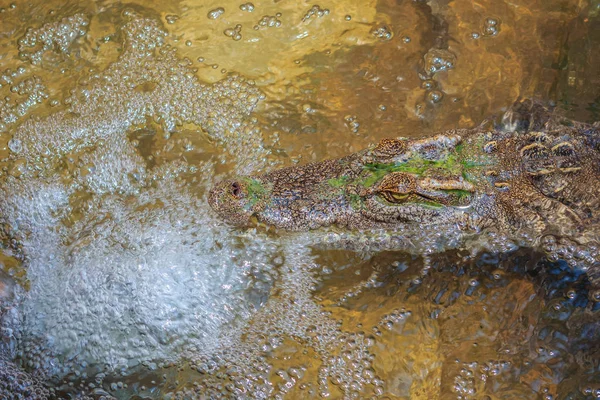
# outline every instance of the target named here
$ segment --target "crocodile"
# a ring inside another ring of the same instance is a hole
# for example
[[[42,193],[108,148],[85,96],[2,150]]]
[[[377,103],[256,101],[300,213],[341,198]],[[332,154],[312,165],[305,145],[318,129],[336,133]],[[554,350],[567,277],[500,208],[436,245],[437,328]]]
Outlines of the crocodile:
[[[524,246],[545,253],[547,261],[564,261],[572,268],[584,272],[594,288],[600,288],[600,126],[568,120],[534,102],[520,100],[508,110],[498,127],[486,122],[473,129],[456,129],[443,132],[429,138],[412,140],[401,138],[384,139],[367,149],[339,158],[284,168],[260,174],[230,178],[215,184],[209,193],[208,200],[213,210],[230,225],[274,229],[282,235],[287,231],[306,231],[293,239],[313,247],[340,248],[369,253],[385,250],[405,251],[428,259],[429,254],[455,249],[475,255],[482,252],[507,253]],[[599,289],[594,296],[600,297]]]
[[[402,138],[383,139],[378,144],[344,157],[284,168],[256,175],[231,178],[217,183],[209,193],[209,204],[220,217],[234,226],[248,226],[256,223],[291,231],[305,231],[330,226],[350,230],[392,229],[397,231],[410,228],[423,230],[440,228],[475,233],[492,226],[501,231],[525,230],[538,237],[544,234],[575,237],[584,229],[600,222],[600,131],[597,126],[568,120],[535,102],[520,101],[507,111],[499,128],[485,128],[485,124],[473,129],[456,129],[443,132],[429,138],[413,140]]]

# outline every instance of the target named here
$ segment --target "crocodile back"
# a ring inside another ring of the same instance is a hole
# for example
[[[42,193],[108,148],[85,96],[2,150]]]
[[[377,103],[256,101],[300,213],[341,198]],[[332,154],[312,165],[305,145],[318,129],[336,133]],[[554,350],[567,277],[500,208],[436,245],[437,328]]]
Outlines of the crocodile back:
[[[584,224],[598,222],[600,215],[600,131],[593,126],[569,121],[558,121],[553,119],[547,122],[544,131],[531,131],[518,135],[516,148],[523,172],[533,186],[545,197],[556,200],[574,212]]]

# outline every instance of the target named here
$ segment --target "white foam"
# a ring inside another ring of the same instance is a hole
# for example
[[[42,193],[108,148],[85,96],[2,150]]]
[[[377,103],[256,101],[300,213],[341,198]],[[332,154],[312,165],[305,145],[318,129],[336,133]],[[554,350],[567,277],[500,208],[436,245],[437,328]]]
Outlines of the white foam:
[[[35,359],[49,373],[58,373],[51,364],[69,366],[75,362],[98,363],[111,369],[126,370],[143,362],[175,360],[184,352],[193,348],[209,353],[220,346],[219,333],[224,324],[233,324],[235,319],[247,319],[253,306],[244,300],[244,291],[250,283],[246,277],[244,264],[237,265],[215,250],[215,240],[227,241],[209,230],[214,224],[199,205],[199,201],[180,187],[168,183],[126,200],[115,196],[104,199],[91,219],[78,223],[72,231],[79,233],[68,245],[55,249],[53,263],[48,263],[48,257],[30,260],[28,274],[31,284],[30,293],[23,306],[25,341],[44,343],[57,359]],[[157,200],[165,205],[155,207]]]
[[[260,98],[259,91],[240,76],[231,76],[213,85],[204,85],[163,41],[166,34],[156,22],[127,12],[128,21],[123,27],[125,52],[103,72],[91,76],[85,87],[77,87],[66,101],[67,107],[44,118],[29,118],[14,130],[10,144],[13,166],[1,189],[0,212],[20,245],[31,289],[9,317],[3,318],[3,325],[17,324],[21,358],[38,373],[61,376],[69,372],[81,372],[88,366],[125,371],[140,364],[178,360],[184,354],[210,354],[232,335],[235,327],[247,320],[256,306],[251,296],[263,297],[268,287],[249,275],[249,269],[266,268],[268,253],[264,247],[234,247],[226,230],[219,230],[220,222],[214,220],[201,196],[213,174],[211,163],[196,164],[193,170],[182,160],[150,168],[127,135],[149,119],[157,121],[168,134],[183,123],[194,123],[216,139],[232,139],[232,148],[246,145],[244,154],[254,163],[262,149],[260,134],[246,118]],[[23,52],[41,40],[42,48],[26,54],[35,65],[55,43],[65,53],[89,23],[85,16],[77,15],[30,31],[20,43]],[[204,174],[192,191],[179,180],[180,175],[190,176],[195,169]],[[227,325],[228,335],[221,335],[222,326]]]

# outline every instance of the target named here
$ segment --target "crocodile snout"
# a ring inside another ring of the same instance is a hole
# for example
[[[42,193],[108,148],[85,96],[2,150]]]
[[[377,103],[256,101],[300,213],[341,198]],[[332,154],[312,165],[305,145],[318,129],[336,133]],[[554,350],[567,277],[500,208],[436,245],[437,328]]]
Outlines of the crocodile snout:
[[[209,193],[208,202],[210,206],[219,216],[232,225],[241,226],[246,226],[250,224],[250,219],[253,214],[252,208],[248,200],[248,191],[245,183],[239,180],[224,180],[214,185]]]

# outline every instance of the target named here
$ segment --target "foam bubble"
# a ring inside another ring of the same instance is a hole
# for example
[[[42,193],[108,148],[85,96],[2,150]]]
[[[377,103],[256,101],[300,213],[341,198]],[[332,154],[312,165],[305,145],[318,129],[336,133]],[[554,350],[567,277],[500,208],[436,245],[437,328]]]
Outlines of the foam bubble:
[[[75,14],[75,15],[63,18],[59,21],[48,23],[37,29],[28,29],[25,35],[18,42],[21,59],[28,60],[35,65],[41,63],[45,52],[56,49],[63,54],[68,54],[69,49],[78,38],[85,35],[90,20],[83,14]]]
[[[233,244],[236,240],[214,220],[201,196],[210,178],[214,173],[212,163],[203,161],[192,167],[181,158],[173,161],[174,143],[180,143],[188,151],[193,148],[189,140],[175,142],[169,137],[184,124],[193,124],[218,140],[227,140],[232,154],[243,148],[250,167],[265,158],[260,132],[248,117],[262,96],[251,82],[236,74],[212,85],[202,83],[164,40],[166,34],[157,22],[126,11],[123,32],[123,53],[102,72],[92,74],[64,100],[65,107],[44,118],[29,118],[14,130],[10,143],[10,174],[4,177],[0,202],[2,221],[18,241],[27,272],[29,291],[3,320],[4,328],[18,327],[18,356],[37,374],[56,378],[69,374],[82,378],[95,371],[125,371],[154,362],[172,362],[193,354],[212,354],[239,331],[234,328],[249,319],[270,286],[268,273],[262,274],[273,251],[265,240],[258,246],[239,247]],[[20,43],[22,53],[41,40],[42,48],[26,54],[31,63],[40,63],[44,52],[56,44],[65,53],[88,23],[86,16],[78,15],[30,31]],[[137,127],[147,125],[163,146],[146,153],[131,136]],[[15,88],[18,95],[35,92],[38,82],[34,78]],[[197,188],[191,191],[181,177],[197,181]],[[267,281],[248,274],[251,269]],[[223,325],[232,330],[226,336],[222,331]]]
[[[66,246],[58,247],[49,256],[29,260],[28,277],[31,283],[30,294],[23,304],[23,315],[28,315],[21,328],[27,333],[22,342],[31,349],[23,356],[51,375],[60,375],[77,369],[82,363],[97,364],[99,369],[127,371],[143,362],[177,361],[180,354],[195,348],[209,354],[221,345],[220,330],[224,324],[233,327],[236,319],[244,320],[251,314],[252,304],[245,300],[243,290],[252,284],[245,276],[246,269],[215,251],[215,240],[225,243],[227,239],[205,228],[214,224],[199,206],[200,201],[179,186],[171,183],[159,183],[159,187],[143,191],[133,198],[125,199],[112,195],[93,203],[96,212],[74,224]],[[35,351],[36,347],[45,349],[40,354]]]
[[[44,386],[42,382],[27,373],[12,362],[1,355],[0,356],[0,397],[6,399],[20,398],[27,399],[39,399],[41,400],[51,398],[51,391]]]
[[[187,64],[181,62],[174,50],[164,44],[165,33],[154,20],[143,19],[129,12],[129,22],[123,26],[124,51],[117,61],[100,74],[92,75],[85,86],[74,91],[71,97],[67,99],[68,109],[56,113],[42,120],[27,119],[13,134],[13,140],[19,140],[23,145],[17,155],[33,162],[42,157],[55,159],[68,153],[92,146],[98,141],[114,135],[120,135],[135,125],[144,125],[148,118],[156,120],[166,132],[172,132],[185,123],[198,125],[217,140],[227,140],[229,153],[247,156],[246,161],[254,164],[263,157],[256,156],[264,152],[261,136],[247,117],[263,96],[252,83],[237,75],[232,75],[212,85],[201,84]]]
[[[200,398],[204,396],[242,395],[252,393],[253,398],[281,397],[297,386],[300,376],[304,374],[303,368],[291,367],[276,374],[281,378],[280,384],[272,385],[270,375],[273,371],[267,355],[277,352],[289,338],[293,338],[301,345],[313,350],[321,363],[318,373],[318,393],[325,398],[332,395],[331,383],[347,395],[354,397],[368,392],[379,384],[373,372],[369,348],[375,344],[374,338],[363,333],[348,333],[341,330],[338,322],[332,319],[327,311],[313,299],[312,293],[317,283],[315,273],[317,269],[307,247],[300,246],[296,243],[287,243],[284,247],[285,264],[281,266],[280,274],[269,300],[254,316],[251,323],[244,330],[243,338],[211,357],[197,357],[192,367],[204,375],[203,380],[192,387],[173,393],[176,398],[183,397]],[[222,388],[223,377],[233,383]]]

